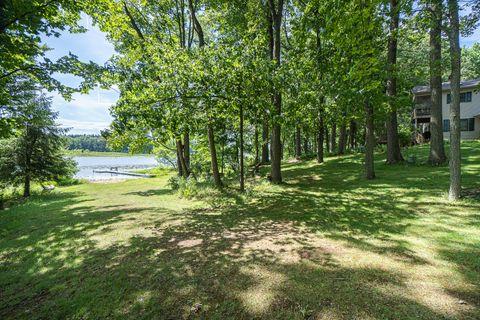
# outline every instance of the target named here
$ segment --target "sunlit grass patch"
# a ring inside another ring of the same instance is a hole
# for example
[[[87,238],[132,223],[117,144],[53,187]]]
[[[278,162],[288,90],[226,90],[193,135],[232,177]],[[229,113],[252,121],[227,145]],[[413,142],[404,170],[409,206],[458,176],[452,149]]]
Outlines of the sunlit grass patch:
[[[234,180],[222,192],[200,184],[197,196],[189,200],[180,197],[166,186],[169,175],[105,184],[86,184],[59,188],[48,195],[37,195],[0,213],[0,318],[55,318],[180,319],[184,318],[233,319],[478,319],[480,312],[480,202],[472,197],[452,204],[443,196],[448,188],[448,166],[433,167],[419,163],[387,166],[379,154],[376,162],[377,180],[367,181],[362,178],[362,158],[359,154],[342,157],[329,157],[323,165],[308,161],[285,164],[284,184],[272,186],[265,178],[269,168],[262,168],[261,177],[247,179],[247,193],[240,195]],[[462,143],[464,168],[463,182],[466,189],[479,188],[478,173],[480,146],[478,142]],[[428,156],[428,145],[405,150],[404,155],[415,155],[420,162]]]

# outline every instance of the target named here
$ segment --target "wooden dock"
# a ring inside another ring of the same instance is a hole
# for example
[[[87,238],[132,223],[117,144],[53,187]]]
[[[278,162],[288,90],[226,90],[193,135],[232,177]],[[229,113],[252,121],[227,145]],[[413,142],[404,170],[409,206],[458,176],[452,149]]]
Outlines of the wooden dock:
[[[154,177],[154,175],[137,173],[121,171],[113,170],[93,170],[94,173],[107,173],[121,175],[133,176],[138,177],[142,177],[147,178]]]

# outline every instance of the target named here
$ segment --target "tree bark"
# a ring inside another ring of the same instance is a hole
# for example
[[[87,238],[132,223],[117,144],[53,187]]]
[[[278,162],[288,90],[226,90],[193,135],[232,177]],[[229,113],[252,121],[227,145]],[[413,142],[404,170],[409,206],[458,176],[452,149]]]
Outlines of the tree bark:
[[[328,154],[330,151],[330,145],[329,132],[328,127],[325,123],[325,120],[324,122],[324,128],[325,144],[325,149],[327,152]]]
[[[454,201],[459,199],[461,195],[461,155],[460,140],[461,136],[460,125],[460,91],[461,69],[461,51],[459,41],[459,17],[458,0],[448,0],[448,4],[450,23],[449,37],[450,43],[451,71],[451,96],[452,98],[450,108],[450,165],[450,178],[449,199]]]
[[[331,153],[335,153],[336,149],[336,125],[335,121],[332,125],[331,129],[331,133],[330,140],[331,138],[330,147],[330,151]]]
[[[268,124],[267,120],[265,120],[262,130],[262,152],[261,156],[262,156],[261,161],[264,165],[265,164],[269,162],[269,131]]]
[[[446,162],[446,157],[444,147],[442,124],[442,80],[441,39],[442,17],[442,0],[430,0],[431,17],[430,40],[430,73],[431,95],[431,117],[430,128],[431,138],[429,158],[429,163],[435,165],[439,165]]]
[[[355,148],[356,144],[355,138],[356,136],[356,122],[353,120],[351,120],[350,124],[350,128],[349,132],[350,136],[350,148],[353,149]]]
[[[176,145],[176,150],[177,164],[178,176],[183,177],[183,173],[182,166],[180,160],[180,155],[177,147]]]
[[[365,133],[365,175],[366,179],[370,180],[375,178],[374,165],[374,127],[373,110],[373,106],[368,102],[366,102],[365,107],[366,120]]]
[[[30,169],[31,171],[31,157],[32,151],[34,147],[35,142],[32,142],[31,146],[29,147],[27,146],[25,162],[25,167],[26,173],[24,179],[24,188],[23,197],[26,197],[25,198],[30,196],[31,182]],[[27,137],[29,136],[29,132],[31,132],[29,127],[27,124]]]
[[[318,115],[318,119],[319,123],[318,123],[317,144],[317,162],[320,163],[324,162],[324,151],[323,147],[324,141],[324,122],[322,112],[320,111]]]
[[[305,130],[304,131],[304,151],[305,155],[308,155],[309,151],[309,137],[307,132],[309,131]]]
[[[345,154],[346,144],[347,136],[347,132],[346,123],[343,121],[340,128],[339,142],[338,147],[338,154],[342,155]]]
[[[176,142],[177,155],[179,156],[179,162],[181,169],[181,171],[179,169],[179,173],[181,172],[181,176],[185,178],[187,178],[189,175],[189,170],[186,164],[186,161],[184,155],[184,148],[180,139],[177,139]]]
[[[30,190],[31,189],[30,184],[31,186],[30,179],[30,174],[26,174],[25,176],[24,183],[24,188],[23,197],[29,197],[31,193]]]
[[[190,144],[189,133],[187,130],[184,134],[183,150],[183,154],[185,161],[186,166],[189,172],[190,170]]]
[[[274,120],[272,126],[272,142],[271,149],[272,153],[271,158],[271,179],[272,183],[277,184],[282,182],[281,165],[281,127],[279,121],[282,109],[282,96],[280,91],[275,88],[273,92],[273,98],[272,96]],[[277,68],[280,66],[281,60],[280,53],[281,55],[281,29],[283,9],[283,0],[279,0],[276,4],[274,0],[269,0],[269,7],[273,25],[273,49],[272,60],[274,60]]]
[[[274,44],[273,21],[273,17],[272,12],[270,8],[270,3],[268,3],[267,14],[267,24],[268,22],[267,29],[269,46],[268,49],[268,56],[270,60],[273,60]],[[271,157],[272,149],[271,143],[269,143],[269,129],[268,122],[266,119],[263,129],[264,149],[262,149],[262,163],[266,163],[270,162]]]
[[[397,86],[396,66],[397,62],[397,34],[399,26],[399,17],[400,11],[397,0],[390,0],[390,35],[388,40],[387,67],[387,95],[389,106],[389,111],[387,121],[387,157],[386,164],[393,164],[402,162],[403,158],[401,152],[398,131],[397,110],[396,106]]]
[[[255,150],[255,165],[259,163],[260,158],[259,157],[259,137],[258,126],[256,122],[255,124],[254,140]]]
[[[214,136],[213,126],[210,123],[208,126],[208,138],[209,148],[211,159],[211,167],[214,180],[214,183],[217,188],[221,188],[223,186],[218,168],[218,163],[216,150]]]
[[[300,159],[301,153],[301,130],[299,126],[297,124],[295,134],[295,157],[298,161]]]
[[[245,180],[244,171],[244,118],[243,105],[241,102],[239,107],[240,109],[240,157],[239,161],[240,169],[240,190],[242,193],[245,189],[245,183],[244,178]]]

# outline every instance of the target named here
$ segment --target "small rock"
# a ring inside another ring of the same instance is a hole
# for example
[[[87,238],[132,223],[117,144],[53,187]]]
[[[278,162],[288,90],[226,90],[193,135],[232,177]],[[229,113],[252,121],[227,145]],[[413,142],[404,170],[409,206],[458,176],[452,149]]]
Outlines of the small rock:
[[[197,303],[191,307],[191,312],[192,314],[196,314],[200,312],[202,307],[203,306],[199,303]]]
[[[467,302],[463,300],[459,300],[458,303],[459,304],[466,305],[467,303]]]

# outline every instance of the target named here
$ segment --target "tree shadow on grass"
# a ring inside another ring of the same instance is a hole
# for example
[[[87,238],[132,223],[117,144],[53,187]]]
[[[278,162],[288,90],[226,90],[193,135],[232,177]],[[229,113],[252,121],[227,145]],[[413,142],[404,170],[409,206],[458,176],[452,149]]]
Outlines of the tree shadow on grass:
[[[168,212],[169,220],[182,222],[171,226],[160,216],[164,209],[156,207],[130,208],[93,206],[80,194],[71,194],[47,203],[34,203],[35,211],[53,215],[50,219],[28,222],[34,213],[17,222],[10,220],[4,233],[10,239],[0,242],[2,252],[0,301],[0,318],[54,318],[179,319],[183,318],[224,319],[298,319],[321,318],[346,319],[359,318],[382,319],[474,319],[479,312],[478,285],[473,284],[469,289],[452,287],[446,296],[462,298],[469,304],[456,306],[458,310],[448,312],[421,299],[403,273],[382,266],[382,259],[412,266],[429,267],[429,262],[421,257],[399,238],[422,213],[397,198],[396,190],[403,187],[402,194],[415,202],[428,192],[439,192],[442,186],[433,185],[431,190],[419,190],[426,181],[416,181],[411,191],[409,178],[414,179],[419,172],[412,170],[400,172],[396,178],[381,178],[371,184],[362,181],[359,174],[360,163],[343,162],[341,167],[333,159],[331,164],[305,168],[287,167],[285,174],[288,183],[250,201],[235,200],[233,204],[214,209],[204,208]],[[90,231],[107,229],[130,220],[129,213],[148,212],[158,217],[151,222],[152,235],[134,235],[126,241],[103,246],[87,235]],[[441,252],[443,258],[456,265],[469,284],[477,281],[478,254],[476,249],[462,246],[460,250],[452,246]],[[378,263],[361,263],[362,255],[369,254],[379,259]],[[19,224],[36,234],[24,238],[18,231]],[[163,196],[167,191],[151,189],[147,196]],[[144,193],[129,193],[142,201]],[[478,205],[473,202],[464,205],[474,208]],[[443,179],[444,172],[437,177]]]
[[[127,244],[101,249],[91,246],[82,252],[82,262],[73,266],[64,266],[54,270],[28,274],[30,283],[41,283],[49,280],[50,285],[41,289],[35,287],[27,300],[19,300],[10,308],[0,308],[0,313],[5,318],[41,318],[47,315],[52,318],[181,319],[195,318],[212,319],[298,319],[328,317],[332,318],[411,319],[448,319],[446,315],[435,311],[401,292],[406,289],[402,275],[378,268],[356,267],[348,268],[338,262],[331,247],[321,245],[310,248],[307,255],[302,246],[288,248],[284,258],[276,245],[259,247],[254,244],[290,231],[284,224],[262,225],[234,234],[223,234],[209,230],[199,231],[194,223],[188,223],[178,228],[160,229],[154,237],[133,237]],[[296,242],[296,235],[292,234],[291,242]]]
[[[467,245],[464,243],[458,243],[454,241],[443,242],[443,248],[438,254],[445,260],[453,263],[456,271],[461,274],[464,279],[469,285],[458,286],[454,286],[448,289],[449,292],[468,305],[475,306],[480,309],[480,245]],[[480,317],[480,312],[478,309],[476,316]]]
[[[90,238],[86,237],[87,233],[103,229],[127,219],[126,215],[142,211],[144,209],[130,208],[123,208],[116,206],[96,206],[87,204],[92,200],[79,193],[69,192],[49,194],[40,198],[34,198],[17,207],[1,212],[0,217],[2,223],[0,245],[0,317],[15,313],[16,309],[32,304],[40,303],[55,286],[59,279],[67,280],[71,277],[78,277],[74,266],[81,265],[86,253],[96,246],[96,242]],[[23,315],[29,319],[31,314]],[[62,286],[56,288],[61,291]]]
[[[122,195],[134,195],[138,196],[147,197],[156,196],[169,195],[173,194],[173,191],[170,189],[165,188],[161,189],[153,189],[142,191],[138,191],[125,193]]]

